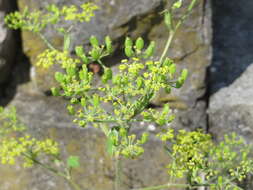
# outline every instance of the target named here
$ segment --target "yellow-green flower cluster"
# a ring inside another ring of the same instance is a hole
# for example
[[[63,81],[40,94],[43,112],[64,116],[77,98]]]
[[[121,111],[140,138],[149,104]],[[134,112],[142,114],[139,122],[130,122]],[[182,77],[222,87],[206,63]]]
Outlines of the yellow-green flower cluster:
[[[31,165],[32,162],[33,164],[33,159],[37,159],[38,156],[44,155],[51,156],[55,156],[59,154],[59,151],[58,144],[54,141],[50,139],[43,140],[41,141],[34,138],[32,138],[28,135],[25,135],[27,136],[17,138],[11,137],[13,138],[4,138],[0,143],[0,155],[1,163],[4,164],[9,164],[13,165],[19,157],[25,158],[25,162],[22,164],[25,166]]]
[[[15,107],[12,107],[8,109],[3,109],[5,108],[0,107],[0,138],[13,132],[17,132],[25,130],[26,127],[21,123],[20,124],[19,120],[16,115],[16,111]]]
[[[71,21],[89,22],[92,16],[93,18],[94,14],[94,11],[98,9],[98,8],[99,7],[92,3],[84,3],[86,4],[82,4],[81,7],[82,11],[80,13],[79,8],[73,5],[69,6],[70,7],[64,6],[60,12],[61,12],[64,17],[64,18],[67,22],[68,20]]]
[[[224,140],[217,144],[213,143],[210,135],[199,131],[188,132],[180,129],[177,135],[172,129],[168,129],[168,132],[164,131],[158,135],[163,141],[168,141],[170,145],[168,147],[168,152],[172,159],[171,163],[168,166],[168,172],[170,176],[179,177],[177,178],[186,177],[188,178],[190,184],[213,184],[209,187],[214,190],[221,189],[229,189],[233,188],[238,189],[237,182],[245,179],[249,173],[253,172],[253,159],[250,158],[251,151],[250,146],[244,144],[243,141],[234,134],[229,135],[225,135]]]
[[[184,130],[179,130],[179,133],[175,136],[173,140],[171,140],[173,143],[171,149],[171,155],[173,159],[172,163],[168,165],[169,173],[172,176],[178,177],[182,177],[190,171],[191,172],[195,171],[197,172],[201,169],[206,167],[208,153],[210,149],[213,145],[211,138],[211,136],[207,134],[205,134],[199,131],[187,132]]]
[[[62,66],[64,68],[71,67],[75,67],[76,65],[76,64],[80,63],[80,61],[79,59],[75,59],[69,56],[68,52],[66,51],[61,52],[63,51],[47,49],[45,51],[38,55],[37,60],[38,58],[37,65],[38,66],[42,66],[40,67],[48,68],[52,66],[53,65],[58,64]]]
[[[142,146],[142,145],[146,143],[148,139],[148,133],[143,133],[139,140],[135,134],[128,135],[128,134],[125,128],[117,129],[112,128],[108,133],[107,136],[108,140],[107,141],[107,151],[112,155],[117,157],[122,155],[124,157],[133,159],[143,154],[144,150]]]
[[[62,20],[62,19],[68,21],[68,20],[75,21],[84,22],[89,22],[92,16],[93,18],[94,14],[94,11],[98,9],[98,8],[95,4],[91,3],[85,3],[81,5],[81,10],[79,10],[80,8],[76,6],[73,5],[69,6],[65,6],[61,8],[59,8],[55,5],[49,5],[46,10],[38,11],[39,10],[33,11],[28,11],[28,8],[25,8],[23,12],[18,12],[18,11],[8,14],[5,18],[5,22],[10,28],[17,29],[21,29],[31,31],[37,33],[44,29],[47,25],[51,24],[55,24]]]

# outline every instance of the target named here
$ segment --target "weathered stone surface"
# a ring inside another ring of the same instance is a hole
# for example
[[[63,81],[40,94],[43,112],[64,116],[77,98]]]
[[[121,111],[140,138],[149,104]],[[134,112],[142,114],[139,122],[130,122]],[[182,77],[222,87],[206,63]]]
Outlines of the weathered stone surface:
[[[243,136],[247,141],[252,143],[253,135],[253,100],[252,96],[253,92],[252,83],[253,85],[253,79],[252,75],[253,71],[253,65],[250,65],[244,73],[237,79],[236,79],[234,83],[227,87],[221,89],[211,97],[210,101],[209,114],[209,131],[213,133],[217,139],[221,139],[223,135],[228,133],[235,132],[239,135]]]
[[[75,174],[85,189],[104,190],[112,190],[112,180],[114,176],[112,163],[108,158],[104,151],[104,138],[98,131],[90,129],[82,129],[73,127],[71,119],[65,111],[65,101],[57,98],[43,96],[43,92],[47,91],[50,87],[54,86],[53,73],[58,68],[54,68],[50,71],[39,70],[36,66],[31,71],[32,82],[20,88],[11,104],[16,106],[20,115],[22,120],[29,126],[31,132],[38,137],[48,136],[57,139],[63,147],[63,154],[76,154],[80,156],[83,164],[80,170],[77,170]],[[190,76],[185,86],[180,90],[174,91],[172,95],[167,95],[162,92],[151,102],[156,106],[160,106],[167,102],[171,104],[171,106],[178,117],[176,121],[173,125],[178,128],[185,127],[189,128],[206,127],[205,100],[202,99],[205,93],[205,71],[210,62],[211,53],[210,49],[211,31],[210,23],[211,11],[209,1],[200,1],[188,20],[178,34],[173,44],[173,49],[168,53],[178,64],[179,68],[185,67],[189,69]],[[99,36],[100,41],[108,32],[115,41],[115,44],[118,48],[123,36],[127,34],[132,37],[144,36],[148,40],[153,40],[157,41],[157,55],[160,55],[168,34],[166,28],[162,22],[162,16],[158,13],[168,6],[161,3],[161,0],[140,0],[136,1],[120,0],[110,0],[105,1],[97,1],[98,5],[103,8],[97,12],[96,17],[91,23],[82,24],[74,27],[73,35],[75,44],[86,44],[88,38],[91,34]],[[129,189],[133,187],[140,187],[159,184],[167,182],[167,176],[164,167],[169,158],[165,154],[159,144],[153,137],[151,141],[147,146],[147,151],[143,157],[135,161],[124,161],[124,176],[125,189]],[[49,175],[44,174],[41,170],[35,169],[22,173],[17,169],[11,176],[22,176],[24,184],[22,189],[33,190],[39,189],[52,190],[56,188],[65,190],[69,190],[68,186],[59,179],[53,178]],[[36,57],[45,47],[39,39],[28,33],[23,33],[23,39],[24,51],[28,55],[34,67]],[[79,4],[84,1],[71,0],[59,1],[61,0],[48,1],[18,0],[21,9],[26,5],[30,7],[37,8],[43,6],[49,2],[61,5],[74,3]],[[60,45],[63,40],[48,29],[45,33],[47,37],[53,40],[55,44]],[[11,181],[3,180],[3,187],[9,187],[10,184],[15,189],[20,179],[20,177]],[[122,55],[117,50],[117,54],[109,62],[116,63]]]
[[[251,13],[253,8],[253,1],[243,0],[238,1],[236,0],[227,1],[225,0],[213,0],[213,37],[213,61],[212,65],[210,69],[210,92],[213,93],[226,86],[228,86],[242,74],[245,70],[253,61],[253,37],[252,39],[253,32],[253,28],[252,24],[253,14]]]
[[[17,94],[10,106],[16,106],[21,120],[25,122],[29,127],[29,132],[39,138],[49,137],[57,140],[61,145],[63,155],[66,159],[66,155],[76,155],[80,156],[81,162],[81,167],[74,171],[75,178],[84,189],[103,190],[109,190],[113,189],[114,165],[105,151],[105,138],[101,133],[94,129],[90,128],[84,129],[74,126],[69,115],[65,112],[65,102],[57,98],[52,98],[37,94],[32,91],[27,92],[27,87],[22,87]],[[123,161],[123,189],[127,189],[152,185],[156,185],[166,183],[168,179],[167,173],[165,167],[169,160],[160,143],[152,137],[151,142],[146,145],[146,153],[137,160]],[[47,173],[41,169],[35,168],[24,170],[18,167],[14,170],[9,167],[1,167],[1,171],[4,171],[4,176],[0,178],[0,190],[53,190],[57,189],[66,190],[70,190],[69,186],[61,179]]]
[[[6,27],[4,21],[4,17],[8,12],[13,11],[14,5],[15,7],[15,2],[7,0],[0,0],[0,84],[4,83],[9,75],[10,73],[11,65],[14,63],[16,54],[16,47],[14,33]]]

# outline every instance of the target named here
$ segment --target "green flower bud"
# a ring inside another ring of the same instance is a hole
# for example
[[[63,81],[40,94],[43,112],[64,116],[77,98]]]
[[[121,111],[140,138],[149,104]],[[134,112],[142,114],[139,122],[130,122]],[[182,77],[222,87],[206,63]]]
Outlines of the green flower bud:
[[[144,53],[144,58],[146,59],[152,56],[154,52],[155,47],[155,43],[156,42],[152,41]]]
[[[182,4],[182,0],[180,0],[176,1],[172,6],[172,9],[176,9],[181,8]]]
[[[82,68],[83,69],[79,71],[79,78],[82,80],[87,81],[88,79],[88,70],[86,65],[83,65]]]
[[[78,122],[79,126],[84,127],[86,126],[86,122],[83,120],[82,120]]]
[[[72,105],[68,105],[67,108],[68,111],[70,115],[74,115],[75,111],[73,106]]]
[[[145,132],[142,134],[141,141],[140,140],[141,144],[145,144],[147,142],[149,135],[149,134]]]
[[[119,84],[121,81],[121,76],[119,75],[115,75],[114,77],[113,75],[112,82],[114,84]]]
[[[99,59],[101,55],[100,50],[99,48],[93,48],[90,52],[90,54],[95,61]]]
[[[63,74],[59,72],[56,72],[55,74],[55,78],[57,82],[62,83],[64,81],[64,77],[65,78]]]
[[[85,54],[84,50],[82,46],[78,46],[75,48],[75,52],[78,57],[80,57],[85,64],[89,64],[87,63],[89,62],[87,56]]]
[[[182,86],[184,83],[188,75],[188,73],[187,69],[183,69],[183,70],[180,77],[179,78],[176,83],[176,88],[178,88],[182,87]]]
[[[98,107],[100,103],[100,97],[96,94],[94,95],[93,96],[93,105],[96,107]]]
[[[98,39],[94,36],[91,36],[90,38],[90,42],[93,47],[98,47],[99,45]]]
[[[172,60],[171,60],[168,58],[166,58],[163,63],[163,66],[170,66],[172,64]]]
[[[134,54],[134,50],[133,52],[132,46],[126,46],[125,49],[125,55],[128,57],[132,57]]]
[[[165,88],[165,92],[169,94],[170,92],[171,94],[171,88],[172,87],[168,86]]]
[[[140,36],[136,41],[135,45],[137,50],[141,51],[143,49],[144,45],[144,41]]]
[[[87,104],[86,103],[86,99],[85,98],[81,98],[81,104],[84,108]]]
[[[106,49],[109,54],[113,52],[112,43],[112,42],[109,36],[106,36],[105,39],[105,43]]]
[[[66,69],[67,74],[71,76],[75,76],[76,74],[76,68],[72,66],[68,67]]]
[[[52,88],[51,89],[52,95],[55,96],[59,96],[60,94],[59,89],[54,87]]]
[[[164,21],[168,29],[171,29],[172,27],[172,16],[170,12],[168,11],[166,11],[164,17]]]
[[[185,81],[188,75],[188,70],[187,69],[183,69],[182,73],[181,74],[182,79]]]
[[[128,46],[132,48],[133,44],[132,40],[128,37],[126,37],[125,42],[125,47],[127,47]]]
[[[169,67],[169,72],[172,76],[176,71],[176,65],[175,64],[171,64]]]
[[[127,135],[127,130],[124,128],[120,128],[120,129],[119,133],[121,137],[126,137]]]
[[[105,68],[104,73],[102,77],[102,81],[103,83],[107,83],[107,81],[112,79],[112,70],[109,68]]]
[[[142,77],[138,77],[136,81],[137,87],[137,89],[140,89],[143,85],[143,78]]]

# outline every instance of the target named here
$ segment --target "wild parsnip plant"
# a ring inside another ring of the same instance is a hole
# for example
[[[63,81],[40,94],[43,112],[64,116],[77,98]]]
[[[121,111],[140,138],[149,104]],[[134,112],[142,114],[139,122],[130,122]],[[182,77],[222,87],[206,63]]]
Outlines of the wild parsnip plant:
[[[71,55],[71,26],[67,28],[61,27],[56,30],[65,37],[62,49],[56,49],[43,34],[43,30],[50,25],[65,21],[82,22],[88,22],[94,14],[98,7],[92,3],[84,3],[81,7],[71,6],[59,8],[54,5],[48,6],[46,10],[29,12],[27,8],[22,12],[15,12],[6,16],[5,21],[10,28],[26,30],[36,33],[42,38],[49,48],[39,55],[37,65],[46,68],[58,63],[64,72],[55,72],[55,79],[60,86],[50,88],[53,95],[65,97],[69,102],[67,108],[70,114],[74,116],[74,122],[83,127],[88,125],[101,129],[107,139],[107,151],[115,161],[115,190],[120,190],[119,167],[119,162],[122,157],[131,158],[136,158],[144,152],[143,144],[147,142],[149,134],[145,131],[139,137],[131,131],[134,123],[143,121],[154,123],[158,126],[164,126],[175,119],[167,103],[161,112],[147,107],[154,96],[163,88],[169,94],[173,88],[181,88],[189,73],[184,68],[180,73],[176,71],[175,62],[166,56],[172,41],[178,29],[191,12],[197,0],[191,0],[181,18],[174,20],[174,12],[182,7],[183,0],[176,0],[170,9],[164,11],[164,21],[168,29],[168,39],[162,54],[158,59],[154,57],[155,47],[155,41],[147,43],[140,37],[134,40],[126,37],[124,45],[124,53],[126,58],[121,61],[118,66],[119,73],[114,73],[111,68],[106,66],[103,58],[114,53],[111,37],[106,36],[102,45],[94,35],[89,38],[91,47],[87,52],[82,45],[75,47],[75,55]],[[177,178],[186,177],[186,184],[169,184],[153,187],[142,188],[145,190],[159,189],[172,187],[193,188],[201,186],[217,190],[224,189],[241,189],[236,185],[237,181],[243,180],[248,173],[252,172],[252,161],[248,159],[249,155],[248,147],[234,136],[225,138],[225,141],[218,145],[214,144],[209,135],[199,131],[193,132],[187,132],[182,130],[175,134],[173,130],[169,129],[158,135],[162,140],[170,142],[167,150],[172,159],[168,167],[170,176]],[[13,138],[14,144],[21,147],[18,154],[24,156],[34,164],[38,164],[52,172],[65,178],[75,190],[82,189],[71,179],[70,169],[79,166],[78,157],[70,156],[67,161],[61,161],[57,144],[51,140],[41,141],[28,137],[21,139]],[[54,159],[54,164],[62,164],[67,162],[66,171],[60,172],[51,166],[42,164],[36,157],[41,152]],[[11,155],[15,149],[14,145],[6,143],[3,138],[0,157],[4,163],[10,163]],[[100,83],[95,85],[94,80],[96,73],[91,71],[89,65],[97,63],[101,69]],[[242,146],[241,153],[237,151],[236,146]],[[28,156],[24,155],[22,151],[32,153]],[[229,162],[225,162],[225,158],[230,159]],[[8,160],[3,161],[7,154]],[[238,167],[234,168],[235,161]]]

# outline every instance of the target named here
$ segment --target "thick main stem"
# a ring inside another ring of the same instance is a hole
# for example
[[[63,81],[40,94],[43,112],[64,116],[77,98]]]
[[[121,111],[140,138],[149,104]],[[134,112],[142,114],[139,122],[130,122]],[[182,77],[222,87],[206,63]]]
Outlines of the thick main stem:
[[[121,163],[120,163],[121,161],[118,155],[117,157],[116,155],[115,160],[115,166],[114,164],[115,168],[115,175],[114,186],[114,190],[120,190],[121,178]]]

